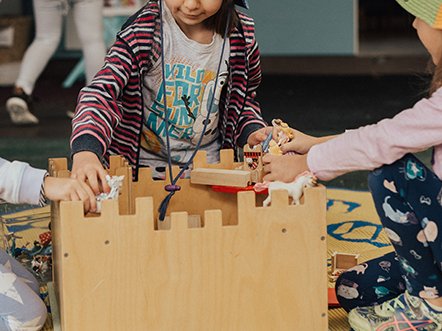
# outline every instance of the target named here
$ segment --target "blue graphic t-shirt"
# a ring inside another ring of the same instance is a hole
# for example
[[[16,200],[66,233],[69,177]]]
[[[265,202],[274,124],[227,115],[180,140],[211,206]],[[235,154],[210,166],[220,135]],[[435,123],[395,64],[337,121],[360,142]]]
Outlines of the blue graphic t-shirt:
[[[227,65],[229,50],[229,44],[227,39],[225,50],[221,59],[223,38],[215,33],[211,44],[201,44],[188,38],[178,26],[168,9],[164,5],[164,40],[165,62],[166,92],[168,106],[169,132],[172,160],[173,164],[182,165],[190,158],[202,133],[204,124],[207,120],[207,128],[201,143],[201,149],[207,151],[208,162],[219,162],[219,152],[220,146],[218,124],[220,95],[227,76]],[[167,158],[165,116],[162,83],[162,71],[161,58],[143,78],[144,123],[141,142],[140,165],[151,167],[155,176],[164,177],[163,169],[167,166]],[[220,58],[222,64],[216,88],[215,78]],[[213,103],[208,120],[207,115],[213,98]]]

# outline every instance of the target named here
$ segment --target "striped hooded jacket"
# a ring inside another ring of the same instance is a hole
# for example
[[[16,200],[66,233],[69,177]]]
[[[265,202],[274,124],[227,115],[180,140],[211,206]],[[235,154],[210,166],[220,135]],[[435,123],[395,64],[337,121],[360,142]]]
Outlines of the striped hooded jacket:
[[[82,151],[93,151],[107,165],[109,155],[116,154],[124,156],[137,170],[143,117],[143,109],[142,86],[143,76],[161,56],[161,44],[159,6],[157,0],[151,0],[139,11],[129,19],[117,35],[116,41],[107,54],[103,68],[98,72],[91,84],[83,88],[80,92],[75,116],[72,122],[71,148],[72,154]],[[234,30],[230,37],[229,78],[221,98],[219,127],[223,148],[243,147],[251,133],[266,125],[262,118],[259,105],[255,98],[257,88],[261,80],[261,73],[258,47],[254,37],[254,21],[244,14],[239,13],[240,23]]]

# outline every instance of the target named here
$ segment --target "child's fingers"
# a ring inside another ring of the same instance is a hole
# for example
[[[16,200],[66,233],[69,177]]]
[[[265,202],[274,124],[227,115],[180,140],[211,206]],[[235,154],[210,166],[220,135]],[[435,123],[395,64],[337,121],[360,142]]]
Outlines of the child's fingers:
[[[272,161],[276,156],[271,154],[267,154],[263,156],[262,161],[264,164],[271,163]]]
[[[82,189],[84,193],[84,202],[86,201],[88,205],[88,209],[87,210],[94,212],[96,211],[97,204],[96,203],[96,198],[94,193],[92,190],[86,183],[82,182],[81,183]]]
[[[267,174],[263,177],[263,181],[266,182],[270,182],[275,181],[275,177],[270,171],[269,173],[265,173]]]
[[[266,134],[262,132],[258,132],[255,137],[255,143],[257,144],[263,142],[267,137],[267,135]]]
[[[99,176],[103,192],[108,193],[109,193],[111,189],[106,179],[107,175],[108,175],[106,171],[104,169],[100,169],[99,173],[98,171],[98,176]]]
[[[101,193],[99,182],[97,176],[99,175],[94,171],[90,171],[87,175],[87,179],[90,187],[96,196],[97,195]]]
[[[73,190],[75,191],[71,191],[70,194],[69,199],[67,200],[74,201],[79,201],[81,200],[77,192],[78,191]]]
[[[298,152],[299,147],[297,143],[296,139],[291,141],[287,143],[286,143],[281,146],[281,151],[284,153],[292,151],[297,152]]]
[[[86,213],[91,210],[90,203],[92,202],[88,199],[90,198],[85,193],[83,190],[81,193],[81,201],[83,202],[84,212]]]

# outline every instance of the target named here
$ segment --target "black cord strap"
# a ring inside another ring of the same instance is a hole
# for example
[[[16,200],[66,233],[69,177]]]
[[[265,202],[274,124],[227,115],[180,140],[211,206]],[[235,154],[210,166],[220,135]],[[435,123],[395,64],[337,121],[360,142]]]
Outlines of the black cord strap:
[[[162,81],[163,97],[165,116],[166,143],[167,147],[168,163],[170,184],[165,186],[165,190],[169,192],[167,196],[162,201],[159,208],[159,220],[163,221],[165,217],[170,199],[171,199],[174,194],[182,188],[178,185],[175,185],[180,178],[184,171],[188,169],[201,145],[202,140],[206,131],[209,122],[208,120],[212,110],[221,66],[226,43],[229,32],[229,30],[231,15],[229,14],[227,19],[226,28],[224,34],[223,43],[220,58],[217,69],[214,88],[214,92],[211,97],[206,118],[201,135],[190,158],[181,169],[179,173],[173,179],[169,131],[169,115],[167,103],[166,88],[165,66],[163,40],[164,42],[163,33],[162,4],[162,0],[159,1],[160,7],[160,15],[161,49],[162,73]]]

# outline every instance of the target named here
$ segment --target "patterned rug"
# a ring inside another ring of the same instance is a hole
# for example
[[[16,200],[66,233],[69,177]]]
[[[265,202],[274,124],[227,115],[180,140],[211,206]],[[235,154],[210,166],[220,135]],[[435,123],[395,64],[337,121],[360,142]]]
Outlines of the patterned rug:
[[[383,255],[392,250],[389,240],[382,228],[371,197],[370,193],[366,192],[336,189],[327,189],[327,228],[328,236],[327,240],[329,264],[331,267],[331,257],[334,252],[344,253],[359,254],[359,263]],[[334,309],[329,309],[329,330],[334,331],[348,331],[350,328],[347,322],[347,314],[343,308],[336,308]],[[334,287],[334,282],[330,281],[328,287]]]
[[[359,254],[359,263],[380,256],[392,250],[387,237],[383,231],[373,204],[370,193],[366,192],[337,189],[327,189],[327,222],[329,267],[331,263],[331,257],[333,252]],[[17,246],[32,242],[37,239],[39,234],[47,231],[50,215],[49,206],[44,208],[30,209],[1,216],[4,232],[15,232],[22,238],[17,240]],[[347,314],[342,308],[329,309],[329,331],[348,331]],[[48,320],[43,330],[46,331],[53,330],[52,321],[49,314]],[[330,280],[329,287],[334,287],[334,283]],[[42,291],[46,290],[44,285]]]

